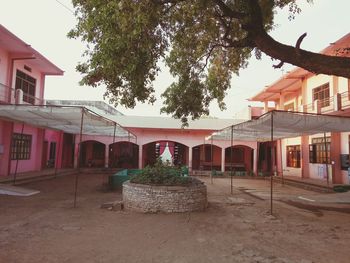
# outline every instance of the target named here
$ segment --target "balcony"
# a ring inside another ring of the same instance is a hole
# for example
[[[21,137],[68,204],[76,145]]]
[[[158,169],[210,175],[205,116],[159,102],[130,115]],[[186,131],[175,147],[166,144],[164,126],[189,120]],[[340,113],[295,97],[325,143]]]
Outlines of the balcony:
[[[4,84],[0,83],[0,104],[23,104],[40,105],[44,105],[45,103],[44,99],[39,98],[23,92],[22,90],[15,90]]]
[[[324,100],[316,100],[312,103],[306,105],[302,105],[299,110],[303,112],[322,114],[330,114],[334,112],[341,111],[346,109],[350,109],[350,95],[348,91],[343,93],[338,93],[331,97],[323,99]]]

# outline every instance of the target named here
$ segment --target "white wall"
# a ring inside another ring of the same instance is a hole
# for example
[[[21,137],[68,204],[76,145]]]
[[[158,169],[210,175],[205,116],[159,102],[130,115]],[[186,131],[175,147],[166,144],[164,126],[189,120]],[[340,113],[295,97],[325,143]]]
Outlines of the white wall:
[[[299,168],[287,167],[287,146],[300,145],[301,145],[301,139],[300,137],[296,137],[294,138],[290,138],[282,140],[282,160],[283,174],[289,176],[293,176],[300,177],[302,176],[301,172],[301,168]]]
[[[348,90],[348,79],[341,77],[339,77],[338,80],[338,93],[340,93],[347,92]]]

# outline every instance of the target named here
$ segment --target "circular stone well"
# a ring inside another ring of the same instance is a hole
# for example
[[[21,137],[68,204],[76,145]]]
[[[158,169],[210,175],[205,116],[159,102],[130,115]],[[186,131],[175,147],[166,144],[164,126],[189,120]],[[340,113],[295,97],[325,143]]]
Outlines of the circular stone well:
[[[130,183],[130,181],[123,183],[123,200],[124,208],[136,211],[147,213],[166,212],[166,213],[198,211],[204,211],[207,206],[207,189],[205,184],[196,179],[195,182],[188,186],[159,186]]]

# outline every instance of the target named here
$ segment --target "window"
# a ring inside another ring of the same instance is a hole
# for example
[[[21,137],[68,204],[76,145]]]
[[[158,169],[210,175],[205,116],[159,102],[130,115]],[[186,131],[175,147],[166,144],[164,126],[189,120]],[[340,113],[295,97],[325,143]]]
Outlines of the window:
[[[31,145],[32,139],[32,135],[30,135],[14,133],[12,137],[11,154],[11,160],[26,160],[30,159]]]
[[[296,145],[292,146],[287,146],[287,167],[301,168],[300,161],[300,145]]]
[[[35,92],[36,80],[30,76],[19,70],[17,70],[16,75],[16,79],[15,90],[20,89],[22,90],[24,94],[23,97],[23,101],[33,104],[35,103]]]
[[[310,163],[326,163],[330,164],[330,151],[331,141],[330,137],[326,137],[326,143],[324,142],[324,138],[313,138],[312,140],[312,144],[309,145],[309,159]]]
[[[321,107],[325,107],[330,105],[330,96],[329,83],[328,83],[313,89],[313,101],[318,100],[320,101],[320,105]]]

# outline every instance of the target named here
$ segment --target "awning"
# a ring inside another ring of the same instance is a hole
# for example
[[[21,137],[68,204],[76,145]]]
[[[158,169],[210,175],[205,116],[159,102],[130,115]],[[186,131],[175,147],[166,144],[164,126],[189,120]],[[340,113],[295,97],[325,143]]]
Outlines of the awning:
[[[31,105],[24,105],[0,105],[0,118],[23,123],[33,126],[58,130],[73,134],[80,134],[80,130],[82,125],[82,134],[89,135],[101,135],[106,136],[127,137],[136,139],[136,136],[121,126],[116,122],[99,115],[96,113],[84,107],[76,106],[63,106],[45,105],[41,106]]]
[[[213,140],[231,140],[231,133],[232,135],[232,139],[240,141],[270,141],[272,137],[273,140],[296,137],[303,135],[309,135],[330,132],[345,132],[350,131],[350,117],[317,114],[297,112],[283,111],[274,110],[267,113],[254,120],[232,125],[223,129],[220,131],[212,134]]]

